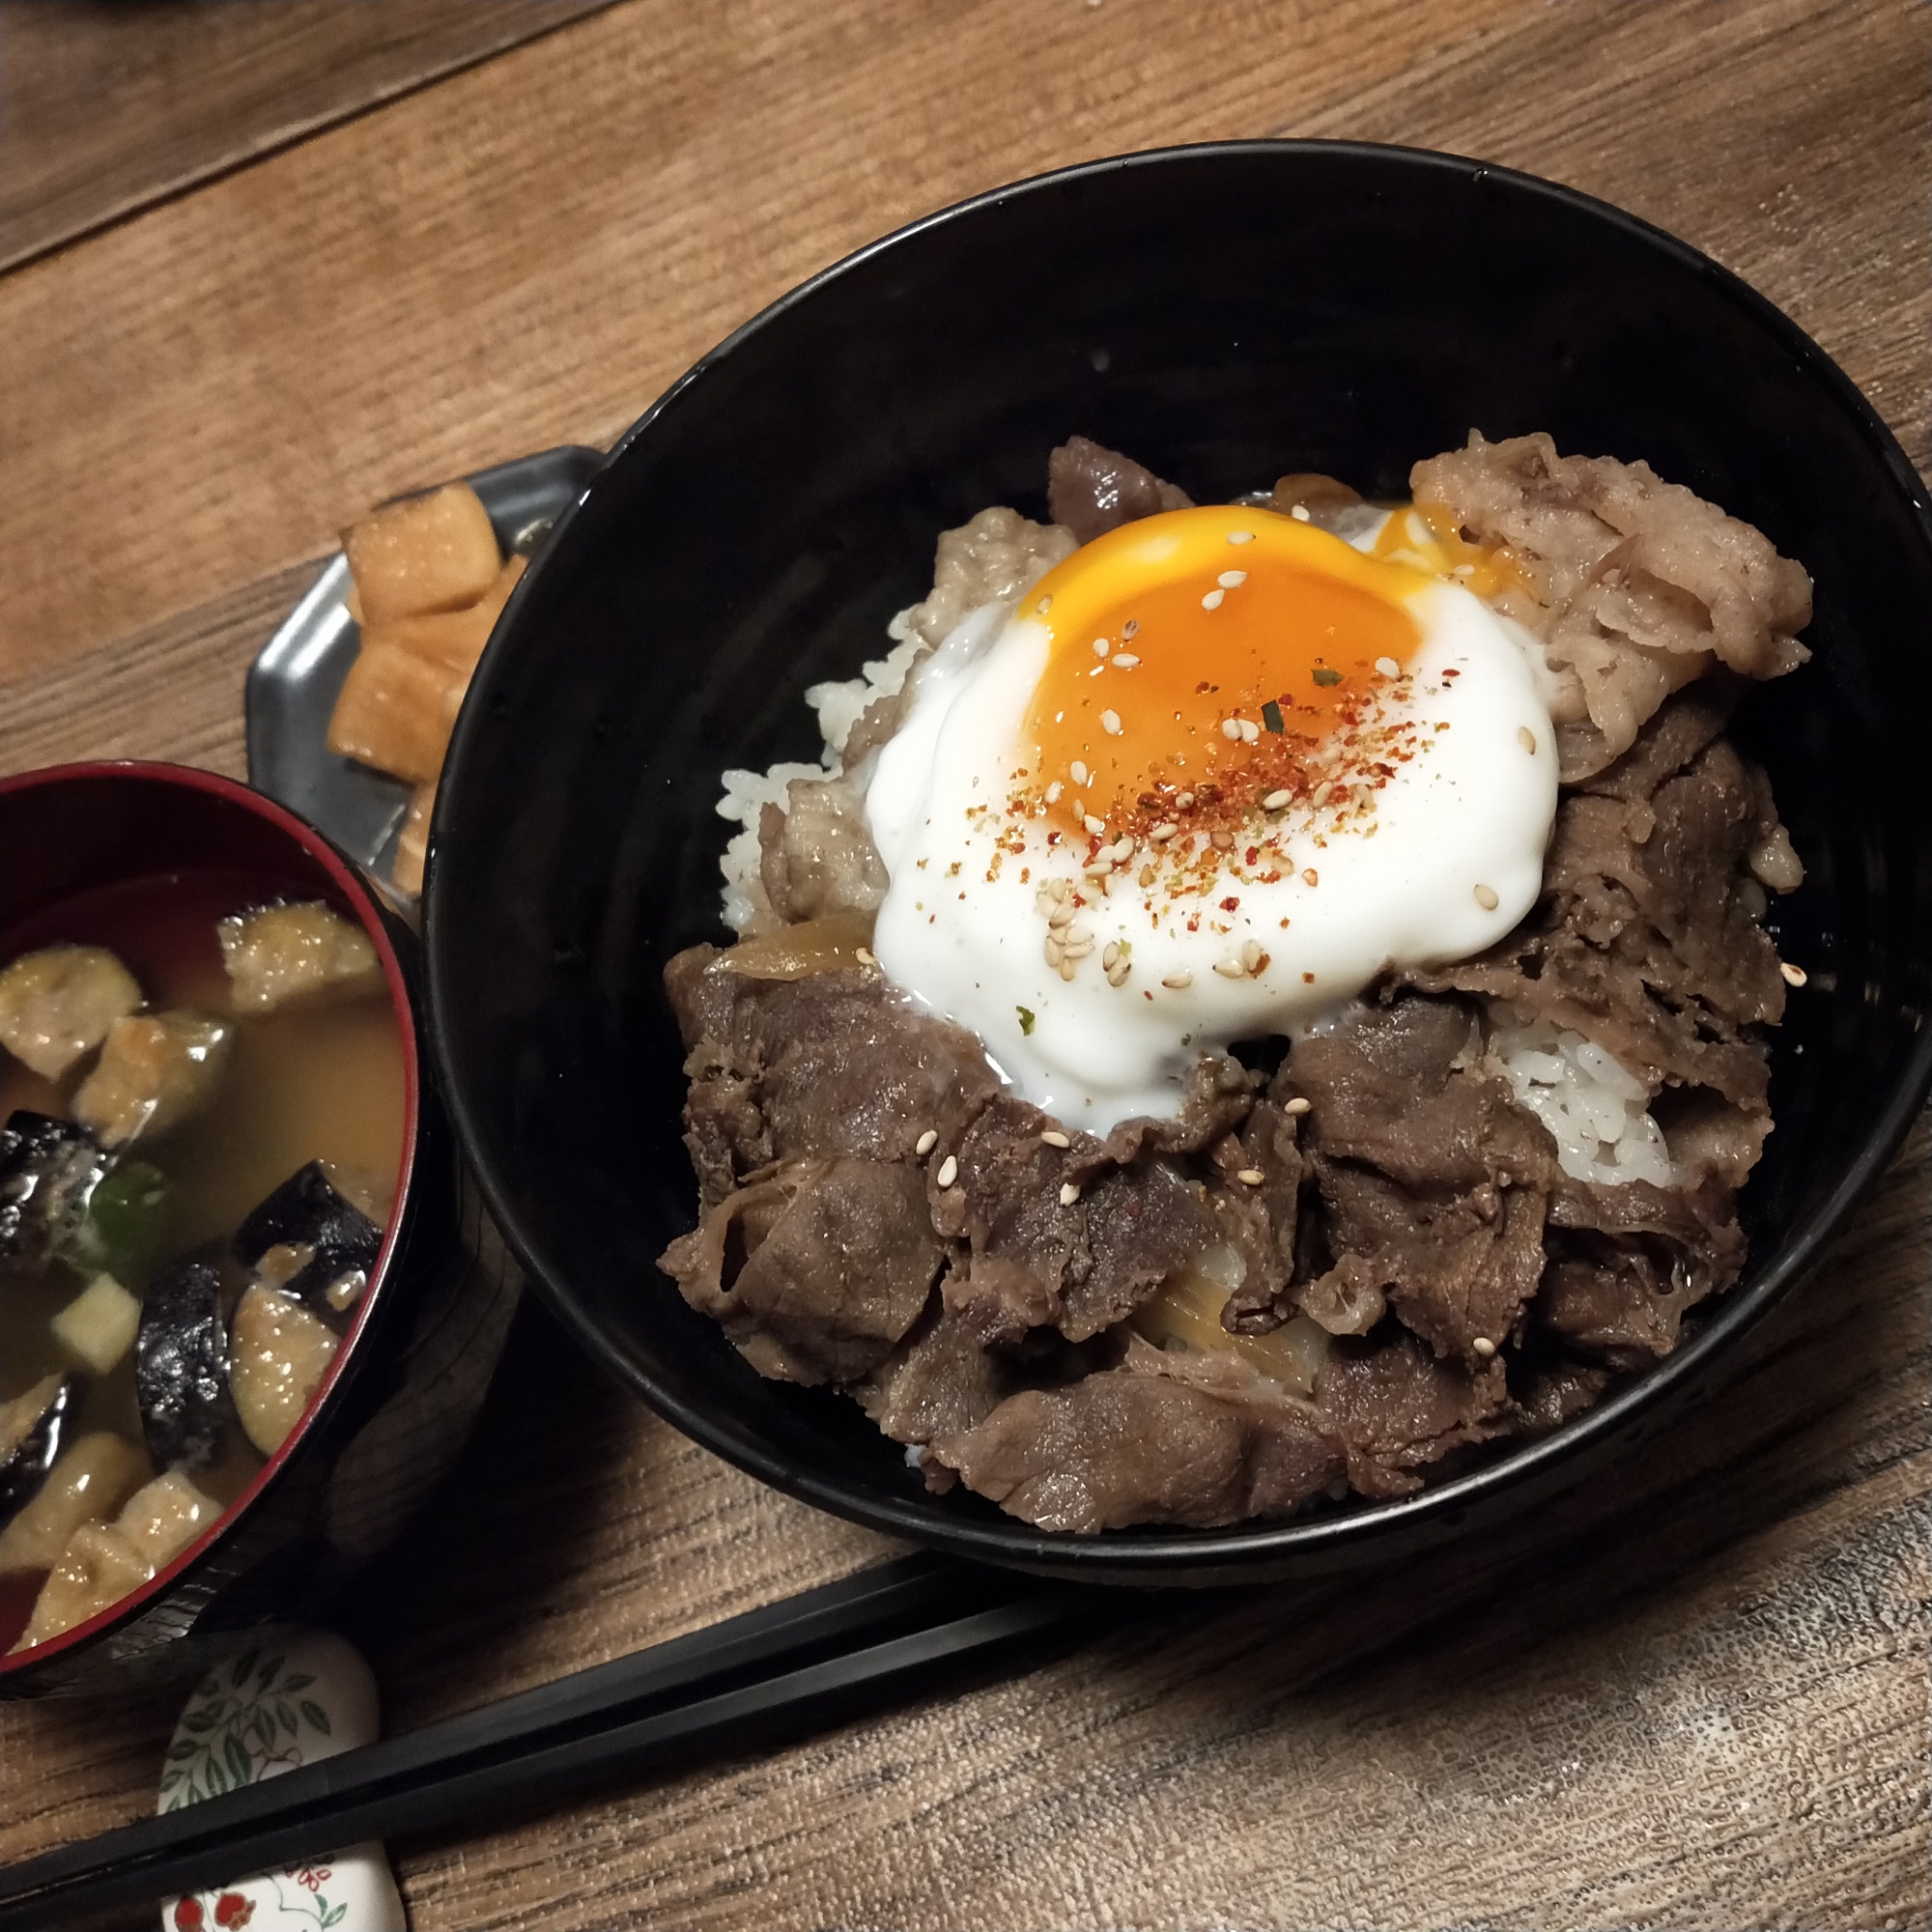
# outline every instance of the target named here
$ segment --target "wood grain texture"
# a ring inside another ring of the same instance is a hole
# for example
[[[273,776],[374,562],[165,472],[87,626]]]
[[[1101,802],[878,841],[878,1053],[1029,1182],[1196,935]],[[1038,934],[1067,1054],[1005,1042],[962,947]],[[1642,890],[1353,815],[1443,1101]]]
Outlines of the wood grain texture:
[[[415,0],[377,7],[366,0],[277,0],[272,6],[213,0],[5,0],[0,6],[0,269],[58,247],[134,210],[608,4],[608,0]]]
[[[0,488],[0,767],[113,750],[241,767],[240,678],[343,521],[386,493],[564,440],[605,440],[714,339],[802,274],[924,208],[1046,166],[1169,140],[1284,132],[1395,139],[1485,155],[1600,192],[1705,246],[1792,312],[1861,383],[1923,469],[1931,396],[1932,13],[1906,0],[1211,1],[1184,10],[1135,0],[676,7],[629,0],[0,278],[0,393],[11,434]],[[1926,1543],[1932,1142],[1924,1123],[1819,1276],[1760,1333],[1735,1378],[1678,1432],[1630,1457],[1566,1514],[1389,1574],[1160,1607],[1146,1625],[1048,1666],[775,1754],[629,1791],[469,1843],[397,1846],[415,1928],[1137,1927],[1906,1928],[1932,1922]],[[877,1559],[884,1544],[758,1488],[608,1388],[532,1308],[445,1507],[372,1575],[351,1625],[383,1677],[392,1728],[415,1724]],[[128,1708],[0,1710],[0,1858],[14,1858],[146,1811],[172,1709],[165,1697]]]
[[[1925,79],[1932,14],[1910,0],[1825,6],[1818,0],[1354,0],[1344,9],[1282,0],[1210,0],[1181,12],[1150,0],[977,0],[946,7],[875,0],[835,10],[758,0],[701,10],[633,0],[225,179],[0,281],[0,399],[12,429],[0,497],[0,667],[17,668],[148,625],[311,554],[367,502],[567,438],[606,441],[713,341],[807,272],[905,218],[1008,178],[1128,147],[1266,131],[1395,134],[1526,163],[1661,217],[1765,287],[1848,362],[1922,462],[1932,380],[1914,355],[1925,332],[1929,250],[1918,202],[1895,187],[1926,176]]]

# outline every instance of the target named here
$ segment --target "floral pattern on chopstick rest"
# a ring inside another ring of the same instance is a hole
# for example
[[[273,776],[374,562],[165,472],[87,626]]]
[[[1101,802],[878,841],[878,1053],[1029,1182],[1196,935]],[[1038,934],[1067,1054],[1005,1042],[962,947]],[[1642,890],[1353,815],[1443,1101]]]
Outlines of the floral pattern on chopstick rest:
[[[258,1641],[209,1672],[197,1687],[176,1727],[164,1762],[157,1810],[166,1813],[376,1740],[379,1733],[379,1705],[374,1678],[366,1662],[345,1640],[327,1632],[305,1631]],[[163,1902],[163,1932],[407,1932],[407,1916],[383,1846],[373,1841],[332,1855]]]

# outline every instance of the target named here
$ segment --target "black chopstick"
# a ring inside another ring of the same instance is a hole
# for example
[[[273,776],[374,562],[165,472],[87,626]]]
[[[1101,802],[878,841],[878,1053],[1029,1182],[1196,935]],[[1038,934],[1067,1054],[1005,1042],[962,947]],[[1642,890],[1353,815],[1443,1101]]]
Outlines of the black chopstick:
[[[1097,1627],[1122,1606],[1122,1593],[1052,1584],[937,1557],[911,1557],[829,1584],[430,1726],[296,1770],[271,1779],[0,1869],[0,1932],[47,1927],[73,1918],[223,1883],[375,1837],[481,1826],[554,1805],[625,1773],[656,1773],[711,1752],[766,1746],[811,1726],[837,1721],[977,1660],[1033,1661],[1041,1638],[1082,1622]]]

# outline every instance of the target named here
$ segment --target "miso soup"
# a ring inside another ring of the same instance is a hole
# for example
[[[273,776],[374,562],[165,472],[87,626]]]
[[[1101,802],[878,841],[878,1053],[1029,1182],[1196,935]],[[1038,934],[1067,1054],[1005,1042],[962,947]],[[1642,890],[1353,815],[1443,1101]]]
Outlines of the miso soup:
[[[185,1549],[234,1503],[293,1431],[323,1383],[366,1291],[392,1206],[403,1151],[406,1091],[398,1020],[377,951],[359,924],[302,890],[230,871],[143,879],[74,897],[0,936],[0,1650],[26,1650],[108,1608]]]

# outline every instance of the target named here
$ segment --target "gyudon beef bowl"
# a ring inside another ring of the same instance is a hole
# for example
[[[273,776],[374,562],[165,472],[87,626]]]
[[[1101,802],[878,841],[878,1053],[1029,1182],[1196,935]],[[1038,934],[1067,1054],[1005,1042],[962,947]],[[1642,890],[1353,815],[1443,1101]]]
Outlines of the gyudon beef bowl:
[[[1139,156],[1046,178],[930,218],[796,291],[704,361],[627,436],[514,600],[459,726],[434,831],[426,910],[434,1024],[466,1141],[507,1230],[568,1323],[630,1385],[720,1454],[825,1507],[955,1550],[1089,1577],[1199,1580],[1340,1562],[1552,1497],[1642,1431],[1696,1426],[1682,1399],[1804,1272],[1924,1097],[1922,801],[1909,778],[1932,561],[1919,485],[1871,411],[1817,349],[1749,290],[1682,245],[1566,190],[1438,156],[1276,143]]]

